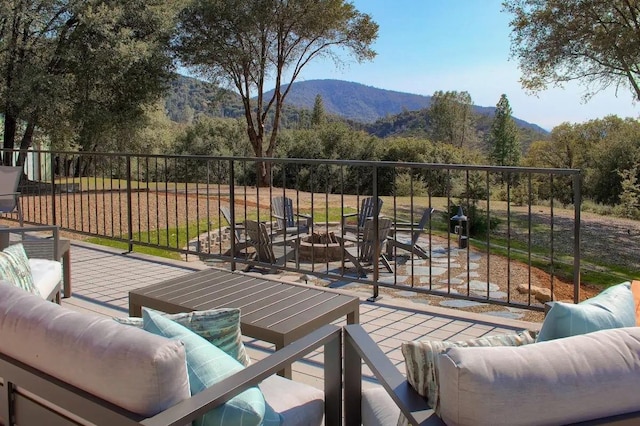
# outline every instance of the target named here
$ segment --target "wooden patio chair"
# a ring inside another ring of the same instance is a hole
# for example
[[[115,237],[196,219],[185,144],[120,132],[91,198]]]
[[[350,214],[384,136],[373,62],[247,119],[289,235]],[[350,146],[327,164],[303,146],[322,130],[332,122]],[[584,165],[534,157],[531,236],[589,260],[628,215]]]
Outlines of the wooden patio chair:
[[[378,197],[377,200],[373,197],[367,197],[362,199],[360,210],[354,213],[343,214],[341,221],[342,230],[352,230],[357,233],[361,233],[367,220],[379,215],[384,201]],[[357,216],[357,224],[355,225],[346,224],[347,218]]]
[[[424,212],[419,223],[417,224],[398,222],[394,223],[393,235],[388,237],[387,246],[387,254],[389,257],[393,255],[394,248],[407,251],[423,259],[429,259],[429,254],[424,248],[417,244],[419,238],[435,209],[429,206]],[[408,240],[404,239],[400,240],[397,234],[398,231],[411,231],[411,238]]]
[[[231,213],[228,207],[224,206],[220,206],[220,211],[222,215],[229,225],[231,229],[233,235],[234,241],[234,250],[233,254],[231,248],[226,251],[223,255],[236,257],[242,254],[243,250],[246,250],[250,245],[249,243],[243,235],[244,225],[235,223],[231,217]]]
[[[4,166],[0,166],[0,213],[17,213],[20,226],[23,226],[23,216],[20,201],[20,193],[18,192],[18,188],[23,172],[23,167]]]
[[[307,214],[298,213],[294,213],[292,199],[287,197],[274,197],[271,204],[273,216],[276,218],[277,233],[296,234],[307,234],[312,224],[312,216]]]
[[[256,250],[252,256],[252,260],[273,265],[285,265],[287,261],[294,259],[298,265],[297,251],[298,237],[292,237],[273,234],[277,238],[273,240],[264,223],[248,219],[245,223],[245,227],[248,239],[248,244]],[[246,269],[247,271],[251,269],[252,265],[248,265]]]
[[[359,276],[363,277],[367,274],[362,264],[372,264],[377,261],[382,263],[388,272],[392,273],[393,270],[387,257],[382,250],[392,228],[392,223],[391,219],[385,218],[378,218],[378,230],[377,237],[374,226],[375,220],[372,219],[365,222],[361,238],[351,239],[353,238],[337,236],[338,240],[342,243],[344,259],[350,261],[357,268]],[[351,241],[356,243],[354,247],[345,247],[344,241]]]

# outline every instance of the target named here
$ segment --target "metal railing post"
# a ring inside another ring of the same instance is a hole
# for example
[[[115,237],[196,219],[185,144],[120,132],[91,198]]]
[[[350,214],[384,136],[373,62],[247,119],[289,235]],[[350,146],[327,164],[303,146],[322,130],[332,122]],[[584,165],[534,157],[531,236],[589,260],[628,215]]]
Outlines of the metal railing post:
[[[379,215],[374,214],[373,218],[374,224],[374,251],[373,268],[374,280],[372,297],[366,300],[374,302],[379,298],[379,288],[377,284],[379,279],[379,264],[380,260],[378,255],[381,250],[381,244],[379,240]],[[379,204],[377,179],[378,177],[378,170],[377,166],[373,166],[373,180],[372,178],[373,190],[374,208],[375,208],[374,212],[378,212],[380,208]]]
[[[51,194],[52,204],[51,202],[52,208],[52,225],[58,225],[57,218],[56,206],[55,185],[55,156],[53,152],[51,152],[50,159],[51,181]]]
[[[128,251],[129,253],[133,252],[133,224],[132,201],[132,195],[131,156],[127,154],[126,157],[126,176],[127,186],[126,190],[127,200],[127,212],[128,234]]]
[[[235,259],[236,247],[235,234],[236,236],[235,203],[235,179],[234,160],[230,158],[229,163],[230,164],[229,171],[229,189],[230,211],[230,218],[232,223],[229,224],[231,230],[230,239],[231,251],[231,255],[232,259],[230,267],[232,271],[236,271],[236,264]]]
[[[581,208],[581,171],[573,176],[574,198],[574,257],[573,273],[574,293],[574,303],[579,303],[580,299],[580,283],[581,279],[580,274],[580,246]]]

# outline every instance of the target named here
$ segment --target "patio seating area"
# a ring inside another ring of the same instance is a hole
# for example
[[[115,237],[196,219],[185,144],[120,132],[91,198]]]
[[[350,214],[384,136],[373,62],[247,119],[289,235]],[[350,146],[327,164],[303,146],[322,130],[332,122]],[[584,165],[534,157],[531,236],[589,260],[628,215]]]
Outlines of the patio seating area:
[[[72,267],[73,297],[62,299],[62,305],[78,311],[91,312],[110,317],[126,317],[129,311],[129,291],[183,276],[209,267],[198,261],[182,262],[135,253],[125,254],[116,249],[72,240]],[[349,289],[340,291],[360,297],[359,322],[368,333],[400,370],[404,372],[404,363],[400,348],[403,341],[426,338],[453,341],[512,332],[527,328],[538,329],[539,324],[427,305],[400,298],[386,297],[374,303],[365,300],[371,294],[366,290]],[[322,389],[322,351],[314,351],[302,361],[293,365],[293,379]],[[275,345],[245,336],[244,342],[252,359],[261,359],[274,351]],[[366,380],[374,381],[371,373],[365,367],[362,372]],[[344,326],[347,320],[343,318],[333,323]],[[281,278],[291,280],[295,277],[289,274]]]

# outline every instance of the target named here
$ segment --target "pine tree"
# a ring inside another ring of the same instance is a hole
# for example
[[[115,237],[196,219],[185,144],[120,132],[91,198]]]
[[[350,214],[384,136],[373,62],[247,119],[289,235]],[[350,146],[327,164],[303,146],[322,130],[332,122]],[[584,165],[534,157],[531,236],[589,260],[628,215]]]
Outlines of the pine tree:
[[[516,166],[520,163],[521,150],[519,138],[519,131],[515,122],[512,117],[512,110],[506,95],[502,94],[500,99],[496,106],[495,116],[491,128],[488,140],[490,159],[494,165],[505,166]]]
[[[325,113],[322,96],[319,94],[317,94],[315,99],[314,106],[311,118],[311,126],[317,126],[323,124],[325,121]]]

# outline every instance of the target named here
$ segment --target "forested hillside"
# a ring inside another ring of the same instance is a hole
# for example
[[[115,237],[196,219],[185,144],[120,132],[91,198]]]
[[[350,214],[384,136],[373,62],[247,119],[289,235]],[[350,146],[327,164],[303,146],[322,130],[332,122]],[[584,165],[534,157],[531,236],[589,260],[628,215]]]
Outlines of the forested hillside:
[[[431,102],[431,97],[390,91],[338,80],[315,80],[295,84],[287,99],[287,105],[283,112],[282,127],[286,129],[294,129],[307,128],[316,97],[321,96],[324,110],[330,121],[343,121],[355,129],[359,129],[381,138],[396,136],[416,136],[425,137],[428,133],[430,122],[427,108]],[[166,99],[165,104],[168,117],[173,121],[181,123],[189,123],[198,115],[213,117],[238,118],[244,114],[239,98],[235,93],[191,77],[179,76],[172,83],[170,92]],[[514,118],[521,132],[521,143],[524,153],[532,141],[543,139],[547,136],[548,132],[536,125]],[[488,132],[493,118],[495,107],[481,107],[473,105],[473,110],[476,114],[475,127],[480,140]]]
[[[391,115],[399,114],[405,111],[414,111],[426,108],[431,105],[431,96],[426,96],[381,89],[352,82],[337,80],[310,80],[295,83],[287,97],[287,103],[294,107],[312,109],[317,95],[322,97],[326,111],[358,122],[371,123]],[[537,125],[518,118],[514,117],[517,125],[524,128],[530,128],[540,133],[547,133],[544,129]],[[473,112],[479,115],[486,115],[493,117],[496,108],[473,105]],[[271,96],[273,92],[269,91],[266,96]]]

